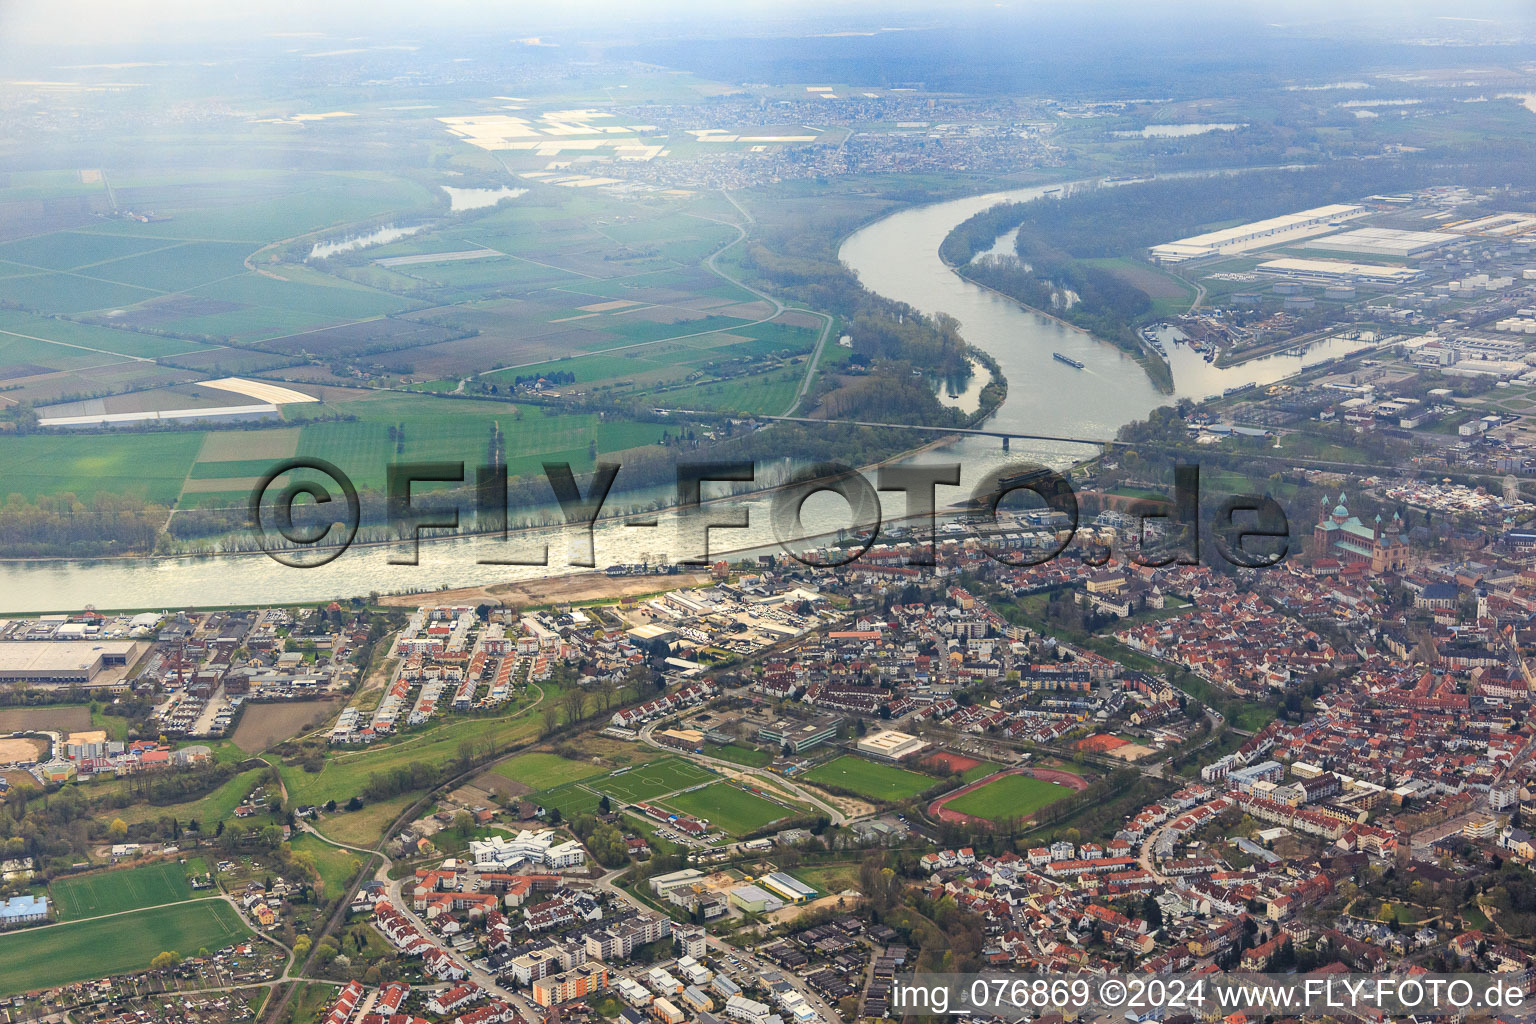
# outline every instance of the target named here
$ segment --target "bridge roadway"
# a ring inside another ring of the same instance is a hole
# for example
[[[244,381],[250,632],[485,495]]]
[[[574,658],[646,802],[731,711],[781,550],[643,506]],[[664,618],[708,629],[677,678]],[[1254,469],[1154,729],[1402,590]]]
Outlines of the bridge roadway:
[[[961,427],[895,423],[843,419],[831,420],[813,417],[760,415],[752,418],[763,420],[826,425],[831,424],[916,431],[928,433],[994,437],[1006,440],[1015,439],[1102,446],[1118,443],[1112,439],[1097,439]],[[677,409],[668,409],[667,412],[683,414],[704,414],[707,410]]]

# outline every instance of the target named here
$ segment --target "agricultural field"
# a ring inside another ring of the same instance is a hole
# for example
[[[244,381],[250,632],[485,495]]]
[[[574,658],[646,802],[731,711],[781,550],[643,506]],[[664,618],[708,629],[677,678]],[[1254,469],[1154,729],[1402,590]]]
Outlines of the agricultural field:
[[[211,899],[154,908],[118,917],[16,931],[0,935],[0,962],[7,966],[0,974],[0,997],[143,969],[161,951],[174,951],[186,956],[195,955],[198,949],[218,950],[251,935],[232,906],[221,899]],[[125,935],[137,936],[136,941],[123,941]]]
[[[653,406],[748,413],[781,413],[792,406],[823,324],[802,310],[775,314],[771,304],[707,268],[703,261],[736,239],[736,229],[692,213],[736,217],[714,198],[671,198],[640,205],[585,191],[531,186],[524,194],[472,215],[447,214],[436,186],[380,172],[195,171],[113,176],[117,201],[154,209],[151,222],[90,217],[0,244],[0,308],[0,389],[50,415],[186,410],[214,405],[211,391],[196,386],[212,376],[251,375],[298,385],[321,401],[280,407],[292,429],[181,430],[0,437],[0,471],[22,497],[123,495],[178,509],[242,507],[272,459],[306,455],[334,461],[364,490],[382,489],[388,464],[412,459],[484,461],[493,430],[501,433],[511,476],[538,475],[544,461],[569,461],[578,473],[692,427],[685,416],[654,422],[563,411],[560,406],[513,401],[516,378],[573,374],[562,391],[639,396]],[[312,247],[374,230],[385,218],[426,229],[386,244],[309,259]],[[249,454],[212,456],[204,449],[216,441]],[[289,440],[282,451],[263,452],[270,434]],[[75,181],[57,187],[85,197],[93,189]],[[0,187],[0,202],[26,189]],[[443,258],[482,251],[483,259]]]
[[[550,789],[605,773],[607,769],[600,766],[568,759],[551,753],[532,752],[519,755],[494,767],[492,771],[505,778],[532,788]]]
[[[657,401],[671,407],[694,410],[726,411],[745,414],[784,415],[793,405],[803,379],[803,374],[785,370],[774,370],[763,374],[747,375],[726,380],[671,389],[658,393]]]
[[[272,703],[250,703],[244,706],[239,722],[231,738],[234,746],[247,753],[257,753],[321,724],[337,710],[338,700],[315,700],[311,701],[287,701]]]
[[[910,798],[934,785],[937,781],[933,777],[894,766],[870,761],[855,755],[844,755],[814,768],[801,777],[812,783],[833,786],[879,802],[893,802]]]
[[[151,503],[168,505],[175,500],[203,440],[197,432],[142,435],[125,434],[87,436],[33,435],[0,439],[0,479],[4,480],[7,493],[17,493],[31,500],[43,495],[60,496],[71,492],[85,501],[99,494],[135,495]]]
[[[1025,775],[1007,775],[947,802],[945,809],[996,822],[1027,818],[1040,809],[1074,792],[1071,788]]]
[[[60,920],[75,920],[172,903],[193,898],[184,866],[174,862],[162,862],[147,866],[106,871],[55,880],[50,886],[49,893]]]
[[[630,769],[625,772],[588,782],[591,787],[625,803],[649,801],[661,795],[704,783],[716,776],[711,770],[679,757],[670,757]]]
[[[89,707],[82,706],[46,706],[33,708],[7,708],[0,711],[0,732],[36,730],[51,730],[65,733],[93,729]]]
[[[727,782],[716,782],[701,789],[667,798],[663,803],[670,809],[707,820],[715,827],[737,836],[752,832],[780,819],[796,814],[795,809],[786,807]]]

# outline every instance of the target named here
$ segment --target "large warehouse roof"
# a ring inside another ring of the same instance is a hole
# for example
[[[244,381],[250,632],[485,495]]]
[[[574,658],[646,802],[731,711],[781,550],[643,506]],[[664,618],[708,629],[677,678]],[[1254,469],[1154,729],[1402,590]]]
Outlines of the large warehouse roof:
[[[1349,262],[1336,260],[1282,258],[1265,262],[1255,268],[1258,272],[1270,274],[1281,274],[1299,277],[1338,279],[1343,278],[1392,283],[1410,281],[1419,276],[1420,272],[1414,268]]]
[[[67,642],[59,641],[0,642],[0,680],[34,680],[43,681],[78,678],[88,680],[107,663],[133,663],[147,644],[132,641]]]
[[[1304,242],[1306,248],[1402,257],[1416,255],[1461,240],[1458,235],[1443,232],[1421,231],[1368,227],[1332,234]]]
[[[1180,239],[1152,247],[1151,254],[1161,262],[1175,262],[1222,253],[1233,253],[1322,232],[1334,221],[1359,216],[1366,212],[1362,206],[1343,204],[1332,204]]]

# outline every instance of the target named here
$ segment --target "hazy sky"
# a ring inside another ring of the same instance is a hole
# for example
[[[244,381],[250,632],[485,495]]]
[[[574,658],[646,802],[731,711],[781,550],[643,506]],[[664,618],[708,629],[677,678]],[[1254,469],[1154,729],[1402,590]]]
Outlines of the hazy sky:
[[[607,42],[629,37],[747,35],[759,32],[827,31],[907,25],[943,25],[956,16],[1078,21],[1088,33],[1109,19],[1248,23],[1368,32],[1370,23],[1398,27],[1412,20],[1431,29],[1438,23],[1449,32],[1482,19],[1513,22],[1531,20],[1536,10],[1531,0],[1303,0],[1162,0],[931,0],[703,0],[557,0],[553,3],[497,0],[266,0],[256,3],[207,0],[0,0],[0,46],[14,52],[29,45],[152,47],[157,43],[228,43],[293,33],[321,33],[331,38],[409,36],[429,30],[508,34],[512,38],[551,32],[585,33]]]

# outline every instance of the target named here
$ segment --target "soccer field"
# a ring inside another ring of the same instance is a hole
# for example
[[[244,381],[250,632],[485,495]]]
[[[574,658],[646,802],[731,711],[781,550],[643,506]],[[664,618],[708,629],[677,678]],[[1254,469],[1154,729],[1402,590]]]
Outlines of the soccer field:
[[[108,871],[53,881],[49,892],[60,920],[76,920],[181,901],[193,897],[183,865],[172,862],[165,862],[140,867]]]
[[[569,782],[577,781],[605,773],[606,769],[588,762],[575,761],[550,753],[533,752],[515,756],[491,769],[497,774],[512,781],[521,783],[537,790],[551,789]]]
[[[1024,775],[1008,775],[945,803],[946,809],[996,822],[1029,817],[1038,810],[1074,792],[1071,788]]]
[[[876,763],[853,755],[844,755],[811,770],[803,776],[808,782],[831,785],[857,794],[871,800],[891,802],[912,797],[936,784],[935,778],[890,765]]]
[[[665,800],[665,805],[671,809],[710,821],[712,827],[721,829],[733,835],[740,836],[795,813],[793,809],[783,806],[733,785],[721,782]]]
[[[591,780],[588,784],[594,788],[626,803],[650,800],[660,795],[703,783],[715,777],[711,770],[679,757],[669,757],[658,761],[636,767],[617,775]]]
[[[194,956],[201,947],[214,952],[251,934],[232,907],[221,899],[149,909],[109,919],[22,930],[0,935],[0,996],[4,996],[142,969],[161,951],[174,951],[184,956]]]

